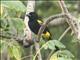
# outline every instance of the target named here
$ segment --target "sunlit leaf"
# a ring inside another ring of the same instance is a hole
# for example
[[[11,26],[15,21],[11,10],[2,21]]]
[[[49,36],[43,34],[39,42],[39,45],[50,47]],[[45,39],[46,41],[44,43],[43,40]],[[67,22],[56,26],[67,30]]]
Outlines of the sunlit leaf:
[[[66,56],[70,58],[71,56],[73,59],[74,56],[71,52],[67,50],[62,50],[64,51],[59,51],[59,54],[64,56],[65,58]]]
[[[55,50],[55,44],[51,41],[49,41],[48,44],[47,44],[49,49],[54,50]]]
[[[0,6],[0,16],[2,16],[4,11],[4,8],[1,4]]]
[[[50,58],[50,60],[58,60],[57,54],[55,52]]]
[[[54,44],[58,47],[61,48],[66,48],[64,44],[63,44],[59,41],[57,40],[53,40]]]
[[[21,53],[20,46],[15,44],[14,42],[13,44],[9,45],[8,50],[8,54],[9,52],[10,57],[13,57],[17,60],[21,60]]]
[[[57,40],[50,40],[52,41],[48,41],[46,45],[49,49],[53,50],[57,49],[55,48],[57,47],[61,49],[66,47],[62,44],[62,43]]]
[[[7,46],[6,41],[1,39],[0,42],[0,52],[1,54],[4,50],[8,45]]]
[[[74,58],[71,58],[75,56],[71,55],[73,54],[66,50],[60,51],[62,50],[55,52],[57,53],[53,53],[53,54],[50,58],[50,60],[72,60]]]
[[[69,58],[59,57],[58,60],[71,60],[73,59]]]

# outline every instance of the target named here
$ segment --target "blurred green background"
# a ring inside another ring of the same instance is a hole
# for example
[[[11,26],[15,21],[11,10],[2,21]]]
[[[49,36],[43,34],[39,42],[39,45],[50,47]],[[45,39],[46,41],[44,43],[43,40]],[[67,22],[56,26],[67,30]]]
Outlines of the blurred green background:
[[[12,0],[1,0],[0,7],[0,19],[1,17],[0,22],[0,34],[1,34],[2,31],[3,34],[4,32],[6,36],[11,37],[9,36],[14,36],[14,35],[20,38],[21,37],[23,37],[24,33],[23,35],[25,25],[24,24],[23,20],[24,20],[25,13],[26,11],[27,1],[23,0],[25,1],[19,0],[14,1]],[[8,52],[8,56],[9,55],[11,60],[22,60],[22,58],[22,57],[30,55],[29,54],[30,48],[26,48],[22,47],[19,43],[16,43],[18,42],[14,40],[16,39],[12,39],[4,37],[3,37],[0,35],[0,51],[1,51],[0,54],[2,54],[5,50],[5,48]],[[43,19],[47,18],[52,15],[59,14],[62,12],[60,6],[58,2],[58,0],[43,0],[45,1],[41,0],[36,0],[36,4],[34,5],[36,5],[35,12],[37,12],[40,17],[41,15],[42,19]],[[63,43],[66,47],[66,49],[70,51],[75,57],[71,60],[80,60],[80,52],[79,54],[80,49],[80,45],[75,37],[72,35],[71,34],[72,31],[70,30],[63,38],[61,41],[61,43]],[[74,16],[79,20],[80,20],[80,1],[78,0],[79,1],[75,0],[65,0],[65,3],[70,13]],[[58,40],[62,33],[68,28],[68,24],[66,23],[56,26],[49,26],[50,31],[52,35],[53,40]],[[43,52],[42,55],[43,56],[47,53],[48,53],[50,52],[46,52],[44,53],[45,50],[44,49],[40,51]],[[28,60],[31,58],[29,57],[25,58],[23,60]],[[34,50],[33,48],[33,53],[32,57],[34,57]],[[40,42],[43,46],[44,41]],[[43,57],[43,59],[43,60],[47,60],[45,58],[47,57]],[[2,56],[4,57],[4,53]]]

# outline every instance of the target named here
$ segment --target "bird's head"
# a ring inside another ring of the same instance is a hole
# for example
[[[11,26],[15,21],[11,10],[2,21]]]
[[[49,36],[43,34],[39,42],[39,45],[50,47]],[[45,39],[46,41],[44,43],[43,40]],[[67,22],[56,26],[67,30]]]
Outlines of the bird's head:
[[[36,20],[38,17],[37,13],[33,12],[31,12],[28,14],[27,15],[29,18],[29,20]]]

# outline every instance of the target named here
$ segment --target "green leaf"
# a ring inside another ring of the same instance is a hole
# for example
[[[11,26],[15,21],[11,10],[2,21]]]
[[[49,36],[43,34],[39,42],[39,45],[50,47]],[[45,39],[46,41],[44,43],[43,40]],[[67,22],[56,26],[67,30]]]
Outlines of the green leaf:
[[[0,28],[1,28],[5,29],[7,24],[7,20],[5,19],[0,19]]]
[[[13,55],[17,60],[21,60],[21,55],[19,49],[15,46],[13,46]]]
[[[74,56],[71,52],[67,50],[62,50],[64,51],[59,51],[59,54],[65,57],[69,57],[70,59],[70,57],[74,58]]]
[[[57,59],[59,60],[65,60],[65,58],[61,57],[59,58]]]
[[[1,4],[4,4],[2,5],[8,8],[11,9],[18,11],[25,12],[26,8],[22,2],[20,1],[1,1]]]
[[[12,18],[11,20],[12,24],[18,31],[19,32],[23,31],[24,26],[25,26],[22,19],[18,18]]]
[[[62,44],[62,43],[57,40],[51,40],[49,41],[48,41],[46,45],[49,49],[53,50],[57,49],[55,48],[57,47],[61,49],[66,47]]]
[[[49,41],[48,44],[47,44],[49,49],[53,50],[57,49],[55,47],[55,44],[51,41]]]
[[[71,60],[73,59],[69,58],[59,57],[58,60]]]
[[[54,43],[58,48],[63,49],[61,48],[66,48],[64,44],[63,45],[60,41],[56,40],[53,40]]]
[[[17,60],[21,60],[21,52],[20,47],[16,42],[12,42],[12,43],[13,44],[9,45],[8,50],[8,52],[10,56],[10,57],[14,58],[13,57]]]
[[[0,52],[1,54],[4,50],[8,45],[7,46],[6,41],[1,39],[0,42]]]
[[[50,60],[58,60],[57,54],[55,52],[50,58]]]
[[[72,56],[73,58],[73,56],[68,50],[64,50],[62,51],[60,50],[58,51],[51,56],[50,59],[51,60],[73,60]]]

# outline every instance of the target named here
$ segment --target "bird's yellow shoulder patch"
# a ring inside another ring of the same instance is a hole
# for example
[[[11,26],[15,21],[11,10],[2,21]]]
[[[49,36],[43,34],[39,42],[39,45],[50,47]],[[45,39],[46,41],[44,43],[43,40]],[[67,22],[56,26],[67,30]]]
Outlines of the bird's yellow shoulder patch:
[[[40,20],[38,20],[36,21],[40,24],[44,23]]]

